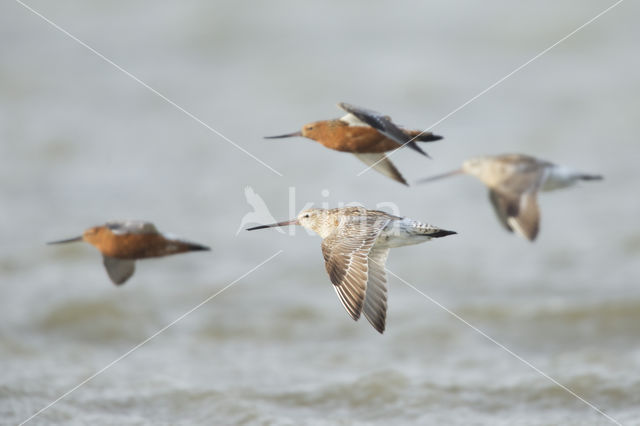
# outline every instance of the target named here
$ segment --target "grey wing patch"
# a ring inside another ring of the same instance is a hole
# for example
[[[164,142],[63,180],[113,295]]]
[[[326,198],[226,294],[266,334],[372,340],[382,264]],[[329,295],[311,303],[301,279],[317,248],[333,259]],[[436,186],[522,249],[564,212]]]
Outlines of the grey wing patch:
[[[103,256],[103,262],[107,272],[110,278],[115,285],[120,285],[127,281],[133,274],[135,270],[135,261],[126,259],[119,259],[107,256]]]
[[[124,221],[110,221],[105,224],[106,227],[110,229],[113,233],[117,235],[132,234],[153,234],[158,233],[157,229],[152,223],[143,221],[129,220]]]
[[[396,181],[408,186],[408,184],[399,171],[384,153],[353,153],[357,158],[380,173]]]
[[[363,312],[365,316],[370,323],[378,332],[383,333],[385,329],[387,306],[387,292],[385,266],[389,251],[389,248],[379,248],[373,247],[369,253],[368,266],[368,278]]]
[[[334,232],[322,241],[322,250],[326,269],[342,304],[353,319],[358,320],[362,311],[366,292],[368,276],[368,256],[371,249],[381,231],[388,222],[388,218],[377,216],[356,216],[343,218],[342,222]]]
[[[539,231],[540,214],[537,199],[537,192],[533,191],[526,192],[519,197],[505,195],[493,190],[489,190],[489,196],[499,220],[506,229],[510,231],[514,231],[531,241],[535,240]]]
[[[400,147],[406,145],[424,155],[428,156],[405,132],[392,122],[390,117],[374,111],[341,102],[337,105],[342,109],[354,116],[361,122],[370,126],[388,138],[398,143]],[[350,121],[349,115],[342,118]]]

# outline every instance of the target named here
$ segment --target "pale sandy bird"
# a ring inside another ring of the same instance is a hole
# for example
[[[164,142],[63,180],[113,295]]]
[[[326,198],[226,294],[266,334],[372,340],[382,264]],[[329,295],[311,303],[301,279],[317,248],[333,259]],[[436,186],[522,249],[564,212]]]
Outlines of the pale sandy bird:
[[[282,135],[266,137],[268,139],[302,136],[314,140],[331,149],[344,152],[350,152],[367,165],[386,176],[406,185],[407,183],[398,170],[384,153],[400,148],[405,145],[409,147],[423,155],[428,156],[418,145],[415,141],[428,142],[440,140],[442,137],[426,131],[400,129],[390,118],[377,112],[345,103],[338,103],[339,107],[348,113],[339,119],[325,120],[305,124],[300,131]]]
[[[101,226],[96,226],[85,230],[82,236],[64,240],[51,242],[47,244],[58,244],[82,241],[88,242],[94,246],[102,253],[104,265],[109,276],[113,283],[118,285],[122,284],[132,276],[135,270],[135,261],[141,259],[159,257],[192,251],[210,250],[206,246],[182,240],[170,235],[160,233],[151,222],[131,221],[111,221]]]
[[[387,295],[385,265],[390,248],[416,244],[456,233],[409,219],[388,214],[382,211],[370,210],[360,207],[347,207],[328,210],[315,208],[301,211],[295,219],[278,223],[253,227],[248,230],[290,225],[300,225],[315,232],[323,238],[321,245],[327,271],[340,300],[351,317],[357,321],[362,313],[378,332],[384,333],[387,307]]]
[[[540,214],[537,199],[538,191],[548,191],[571,186],[582,180],[601,180],[603,176],[583,173],[523,154],[507,154],[494,156],[486,156],[469,159],[463,163],[462,168],[440,175],[423,179],[417,182],[422,183],[462,173],[468,174],[476,177],[489,188],[489,197],[501,224],[510,232],[515,232],[531,241],[535,239],[539,232]]]

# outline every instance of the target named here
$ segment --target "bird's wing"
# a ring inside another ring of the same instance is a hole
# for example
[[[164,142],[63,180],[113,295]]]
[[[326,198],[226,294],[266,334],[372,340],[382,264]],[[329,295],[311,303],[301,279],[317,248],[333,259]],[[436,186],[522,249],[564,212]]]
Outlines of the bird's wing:
[[[499,192],[495,190],[489,190],[489,197],[495,210],[499,220],[507,230],[516,232],[531,241],[535,240],[539,231],[540,215],[537,199],[537,191],[528,191],[521,194],[517,197],[512,194],[507,194]]]
[[[367,123],[363,121],[353,114],[349,113],[345,114],[347,115],[342,116],[339,120],[345,123],[349,126],[354,127],[372,127],[367,124]]]
[[[103,262],[109,276],[113,283],[117,285],[120,285],[127,281],[133,274],[135,270],[135,261],[127,259],[119,259],[112,257],[107,256],[103,256]]]
[[[537,201],[537,194],[547,177],[550,169],[542,165],[537,159],[522,156],[522,160],[505,169],[502,178],[490,188],[489,197],[500,221],[509,231],[514,231],[532,241],[536,238],[539,230],[540,213]]]
[[[157,229],[152,223],[143,221],[131,220],[124,221],[110,221],[105,224],[106,227],[110,229],[113,233],[117,235],[134,234],[153,234],[158,233]]]
[[[385,328],[387,305],[387,292],[385,266],[389,250],[388,248],[381,248],[373,247],[369,253],[368,266],[368,278],[365,298],[363,310],[365,316],[370,323],[378,332],[383,333]]]
[[[357,158],[380,173],[388,177],[405,185],[409,185],[398,170],[394,165],[387,157],[384,153],[353,153]]]
[[[322,241],[322,250],[326,269],[340,300],[351,317],[356,321],[360,316],[365,298],[368,276],[368,255],[382,229],[388,224],[389,219],[382,216],[366,215],[368,216],[348,216],[343,218],[341,223],[332,234]]]
[[[541,165],[536,159],[530,158],[524,158],[526,159],[496,170],[502,171],[500,177],[497,183],[492,188],[500,192],[519,196],[527,192],[534,192],[538,191],[546,179],[549,173],[549,168]]]
[[[392,122],[390,117],[377,112],[345,103],[339,103],[338,106],[350,114],[340,119],[352,125],[358,125],[357,121],[361,122],[373,128],[388,138],[398,143],[399,147],[406,144],[411,148],[426,156],[428,155],[413,141],[409,142],[412,139],[405,132]],[[357,120],[356,123],[350,116],[354,116]]]
[[[518,200],[500,194],[496,191],[490,189],[488,193],[491,202],[497,217],[500,222],[509,232],[513,232],[513,230],[509,224],[508,218],[517,215],[519,207],[518,206]]]

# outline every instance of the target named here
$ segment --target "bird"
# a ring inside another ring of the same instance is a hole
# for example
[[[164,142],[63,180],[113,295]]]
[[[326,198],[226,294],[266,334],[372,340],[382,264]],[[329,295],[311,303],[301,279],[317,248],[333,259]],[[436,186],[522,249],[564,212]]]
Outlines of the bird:
[[[302,210],[295,218],[288,221],[248,228],[248,231],[267,228],[291,225],[300,225],[315,232],[323,239],[321,247],[327,273],[342,304],[353,320],[357,321],[362,313],[373,327],[381,334],[385,331],[387,307],[387,293],[385,266],[390,248],[422,243],[434,238],[443,237],[457,233],[410,219],[389,214],[385,212],[356,206],[331,209],[314,208]]]
[[[384,152],[395,150],[405,145],[423,155],[429,157],[418,145],[415,141],[430,142],[440,140],[444,137],[425,131],[401,129],[387,116],[374,111],[341,102],[336,105],[348,113],[342,117],[337,119],[312,122],[304,125],[300,131],[281,135],[264,137],[268,139],[272,139],[302,136],[319,142],[326,147],[334,150],[351,153],[368,166],[388,177],[405,185],[408,183]]]
[[[99,250],[103,256],[103,262],[109,277],[114,284],[123,285],[134,273],[136,260],[155,257],[159,257],[193,251],[207,251],[211,248],[199,244],[183,240],[167,234],[160,233],[152,223],[144,221],[132,220],[124,220],[122,221],[109,221],[100,226],[96,226],[86,229],[81,236],[63,240],[50,242],[46,244],[60,244],[83,241],[91,244]]]
[[[439,175],[419,180],[418,183],[424,183],[459,174],[467,174],[475,177],[488,187],[489,198],[500,223],[510,232],[514,232],[530,241],[534,241],[539,233],[540,225],[540,214],[537,198],[538,191],[549,191],[571,186],[580,181],[602,180],[603,176],[581,172],[524,154],[505,154],[501,155],[476,157],[464,161],[461,168]]]

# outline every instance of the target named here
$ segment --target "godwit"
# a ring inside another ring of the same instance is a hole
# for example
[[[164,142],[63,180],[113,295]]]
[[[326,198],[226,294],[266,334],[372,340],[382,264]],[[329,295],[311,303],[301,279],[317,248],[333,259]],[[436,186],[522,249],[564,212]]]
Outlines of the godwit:
[[[400,128],[392,122],[390,117],[376,112],[344,103],[338,103],[339,107],[348,113],[344,116],[338,119],[319,121],[305,124],[300,131],[282,135],[265,137],[268,139],[301,136],[320,142],[325,147],[339,151],[352,153],[359,159],[379,172],[401,183],[408,185],[406,181],[397,169],[384,153],[397,149],[405,144],[423,155],[428,156],[414,141],[432,142],[443,138],[430,132],[422,132],[418,130],[405,130]]]
[[[324,239],[321,245],[327,271],[340,300],[351,317],[357,321],[362,313],[378,332],[384,333],[387,305],[387,295],[385,265],[390,248],[416,244],[456,233],[409,219],[391,215],[381,211],[370,210],[360,207],[347,207],[327,210],[314,208],[301,211],[295,219],[278,223],[253,227],[248,230],[290,225],[300,225],[317,233]]]
[[[64,240],[51,242],[47,244],[57,244],[81,241],[88,242],[97,248],[103,255],[103,263],[112,282],[117,285],[121,285],[131,277],[135,270],[135,260],[147,258],[166,256],[191,251],[210,250],[205,246],[178,239],[172,236],[160,233],[152,223],[140,221],[111,221],[103,225],[90,228],[84,231],[82,236]]]
[[[602,176],[582,173],[546,161],[522,154],[506,154],[494,156],[486,156],[469,159],[463,163],[462,168],[440,175],[420,180],[419,184],[458,174],[465,173],[476,177],[489,188],[489,197],[500,222],[508,231],[517,233],[531,241],[535,239],[539,230],[540,215],[537,199],[538,190],[547,191],[567,187],[573,185],[581,180],[601,180]]]

